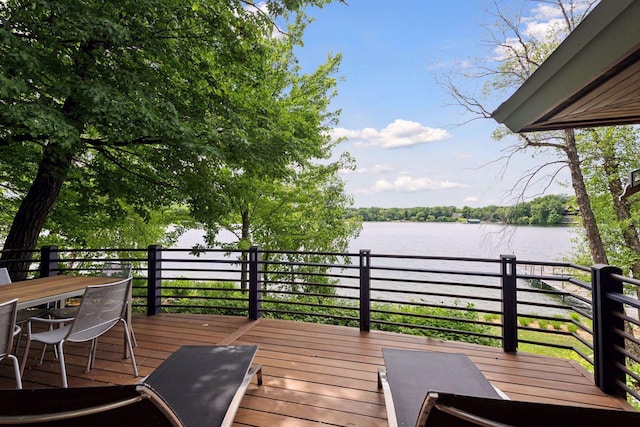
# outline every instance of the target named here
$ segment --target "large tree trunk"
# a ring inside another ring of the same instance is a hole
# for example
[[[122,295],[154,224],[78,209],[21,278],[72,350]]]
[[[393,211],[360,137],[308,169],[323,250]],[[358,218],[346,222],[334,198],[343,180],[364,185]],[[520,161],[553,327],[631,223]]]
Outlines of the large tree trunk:
[[[71,150],[63,148],[56,144],[52,144],[45,147],[40,165],[36,176],[29,190],[23,200],[13,221],[12,225],[5,241],[1,259],[8,269],[13,280],[22,280],[26,277],[33,251],[36,247],[38,239],[49,213],[58,197],[71,165],[73,156]]]
[[[593,262],[597,264],[607,264],[608,262],[604,247],[597,224],[594,213],[591,207],[590,200],[580,167],[580,160],[577,149],[574,130],[564,130],[565,136],[565,150],[567,157],[573,186],[581,216]]]

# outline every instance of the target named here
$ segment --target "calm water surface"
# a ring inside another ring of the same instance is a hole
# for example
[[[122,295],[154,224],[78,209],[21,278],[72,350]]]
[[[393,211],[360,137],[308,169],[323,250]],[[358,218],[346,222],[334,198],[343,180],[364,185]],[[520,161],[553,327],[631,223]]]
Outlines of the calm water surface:
[[[504,254],[511,254],[522,260],[539,261],[561,261],[570,256],[573,250],[571,239],[576,236],[576,229],[571,227],[558,227],[506,226],[493,224],[435,223],[364,222],[360,236],[351,242],[350,250],[370,249],[374,253],[434,256],[447,256],[489,258],[496,258]]]
[[[499,266],[494,263],[473,264],[451,260],[406,260],[395,258],[375,257],[379,255],[397,255],[457,257],[499,259],[501,254],[515,255],[519,261],[563,261],[570,257],[573,249],[572,240],[578,231],[570,227],[558,227],[506,226],[491,224],[387,222],[365,222],[360,236],[351,242],[349,251],[355,253],[362,249],[370,249],[372,256],[371,262],[373,282],[371,287],[379,289],[371,293],[373,298],[404,301],[417,298],[411,294],[399,294],[392,291],[400,286],[405,292],[423,291],[428,287],[429,291],[444,294],[437,296],[418,296],[419,300],[432,303],[463,304],[471,303],[480,308],[499,309],[495,304],[475,299],[469,300],[458,297],[461,287],[441,284],[454,280],[464,284],[497,284],[499,279],[459,275],[454,278],[447,274],[404,271],[402,276],[406,283],[399,283],[387,278],[398,277],[397,273],[384,271],[385,267],[398,268],[403,270],[420,269],[484,271],[494,273],[499,272]],[[176,248],[188,248],[203,242],[201,230],[191,230],[181,237]],[[480,288],[464,286],[463,294],[481,297],[499,297],[499,292]],[[522,293],[518,298],[523,301],[552,302],[543,296]],[[528,309],[524,307],[522,312],[537,312],[541,314],[556,314],[556,311],[542,308]],[[358,279],[343,278],[341,284],[358,287]],[[357,290],[339,289],[338,294],[357,296]],[[219,259],[222,254],[203,254],[200,259]],[[219,235],[220,240],[232,242],[233,236],[229,233]],[[529,287],[527,281],[519,280],[518,287]],[[425,280],[435,281],[437,284],[412,283]],[[188,276],[197,277],[198,273],[191,272]],[[203,273],[204,278],[209,273]]]
[[[349,250],[355,253],[362,249],[368,249],[377,254],[472,257],[481,258],[497,258],[503,254],[513,254],[520,260],[541,261],[562,261],[571,254],[573,249],[571,240],[576,234],[575,228],[567,227],[506,226],[490,224],[436,223],[391,222],[365,222],[360,236],[351,242]],[[191,230],[181,237],[175,247],[180,248],[189,248],[197,244],[204,244],[202,230]],[[224,232],[218,237],[224,241],[232,241],[232,233]]]

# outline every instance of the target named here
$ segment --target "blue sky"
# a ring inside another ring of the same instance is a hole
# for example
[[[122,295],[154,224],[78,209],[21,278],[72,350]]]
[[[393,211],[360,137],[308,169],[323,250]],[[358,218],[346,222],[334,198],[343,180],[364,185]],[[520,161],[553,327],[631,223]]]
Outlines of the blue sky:
[[[303,69],[310,71],[325,61],[328,53],[342,53],[343,59],[339,75],[345,79],[338,84],[338,95],[332,104],[332,109],[342,109],[340,123],[334,134],[349,138],[337,147],[335,155],[347,150],[357,161],[357,171],[343,174],[347,192],[353,195],[355,207],[471,206],[478,207],[493,204],[505,205],[514,202],[509,192],[517,178],[540,162],[540,155],[534,159],[530,153],[514,158],[503,173],[502,163],[481,167],[499,158],[509,142],[492,140],[491,134],[498,124],[492,120],[477,120],[461,125],[470,118],[460,107],[452,106],[452,100],[435,79],[445,71],[461,67],[471,59],[490,56],[492,52],[485,42],[486,32],[483,27],[494,19],[485,12],[492,7],[490,2],[478,0],[429,1],[425,0],[347,0],[348,6],[336,2],[321,9],[313,8],[306,12],[316,19],[305,31],[304,46],[296,52]],[[534,14],[537,3],[521,0],[509,0],[515,5]],[[548,191],[568,194],[570,189],[555,185]],[[502,99],[490,107],[495,108]]]

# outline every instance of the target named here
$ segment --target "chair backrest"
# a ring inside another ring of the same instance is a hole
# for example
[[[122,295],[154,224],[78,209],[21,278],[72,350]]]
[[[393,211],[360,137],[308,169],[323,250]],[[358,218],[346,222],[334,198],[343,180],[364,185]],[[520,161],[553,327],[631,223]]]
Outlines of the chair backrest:
[[[67,335],[67,339],[71,341],[86,341],[97,337],[104,333],[113,327],[120,319],[124,318],[129,296],[131,283],[131,277],[119,281],[103,285],[89,286],[86,288],[76,315]]]
[[[115,277],[126,278],[130,276],[132,271],[132,267],[131,263],[122,263],[118,261],[106,261],[103,266],[100,273],[100,277]]]
[[[18,298],[0,304],[0,360],[10,354],[12,350],[15,326]]]
[[[8,272],[7,268],[3,267],[1,268],[0,269],[0,285],[13,283],[12,282],[10,276]]]

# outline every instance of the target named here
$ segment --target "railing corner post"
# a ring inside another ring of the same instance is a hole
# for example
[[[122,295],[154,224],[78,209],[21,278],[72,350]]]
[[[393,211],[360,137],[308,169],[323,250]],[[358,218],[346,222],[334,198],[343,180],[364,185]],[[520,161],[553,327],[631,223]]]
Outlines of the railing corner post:
[[[162,246],[158,245],[150,245],[148,248],[148,267],[147,300],[147,315],[150,316],[160,313],[162,308],[161,292],[162,282]]]
[[[517,352],[518,340],[517,303],[517,284],[516,257],[513,255],[500,255],[501,265],[502,295],[502,339],[503,351],[511,353]]]
[[[249,264],[249,320],[256,320],[260,318],[261,314],[261,253],[258,246],[251,246],[249,250],[249,256],[248,260]]]
[[[59,249],[55,246],[42,246],[40,252],[40,277],[45,277],[57,275],[58,271],[59,253]]]
[[[592,294],[594,346],[594,376],[595,384],[604,392],[611,395],[626,397],[626,392],[618,383],[624,384],[626,380],[626,373],[617,367],[625,365],[625,355],[617,349],[626,347],[623,335],[614,331],[624,331],[624,309],[623,304],[607,297],[607,294],[623,294],[623,285],[621,281],[612,278],[612,274],[622,275],[620,268],[603,264],[597,264],[591,267],[592,277]]]
[[[360,250],[359,261],[360,291],[360,330],[366,332],[370,331],[370,321],[371,309],[370,304],[371,292],[370,285],[370,272],[371,250]]]

